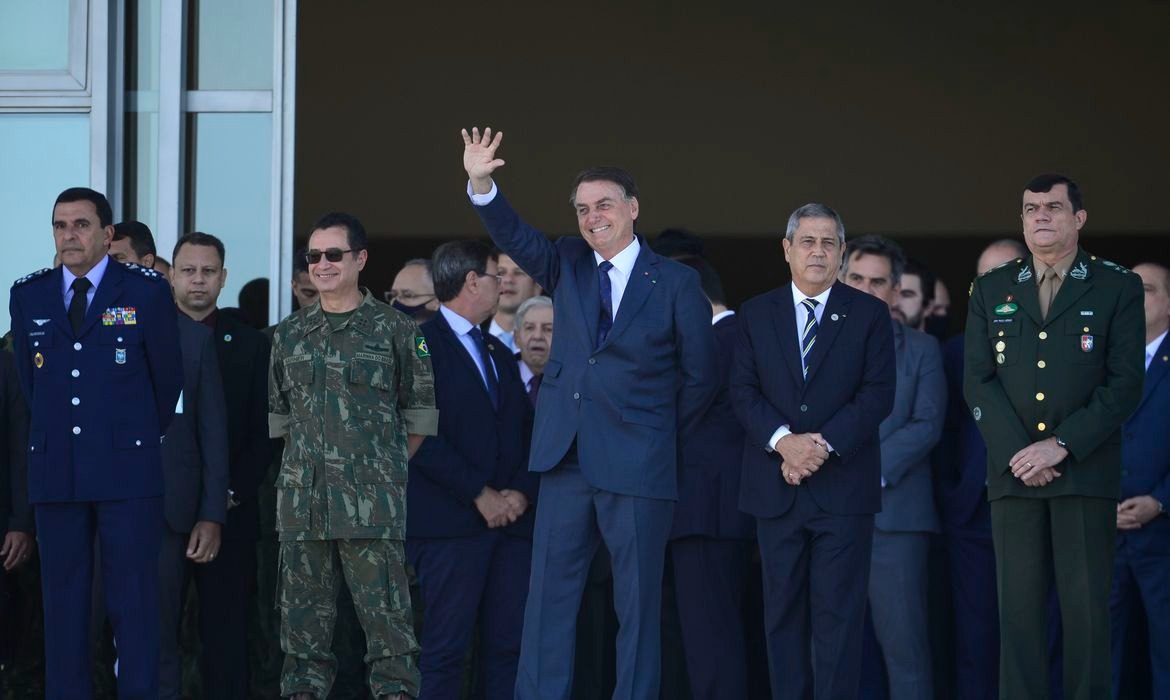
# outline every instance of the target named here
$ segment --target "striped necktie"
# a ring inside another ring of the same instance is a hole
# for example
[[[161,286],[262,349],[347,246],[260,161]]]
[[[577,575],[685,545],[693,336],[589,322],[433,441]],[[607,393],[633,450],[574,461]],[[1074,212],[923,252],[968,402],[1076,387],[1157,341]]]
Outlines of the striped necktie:
[[[801,337],[801,345],[800,349],[803,372],[803,376],[807,379],[809,369],[808,360],[808,356],[815,342],[818,325],[815,313],[815,308],[819,303],[816,299],[810,298],[806,298],[800,302],[805,308],[807,312],[807,318],[804,325]]]

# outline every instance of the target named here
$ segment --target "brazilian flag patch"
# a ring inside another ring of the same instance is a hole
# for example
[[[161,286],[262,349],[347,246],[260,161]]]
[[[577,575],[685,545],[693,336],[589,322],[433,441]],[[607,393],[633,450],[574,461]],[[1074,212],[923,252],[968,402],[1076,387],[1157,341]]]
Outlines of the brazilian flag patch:
[[[431,356],[429,350],[425,337],[421,335],[417,335],[415,338],[416,353],[419,358],[427,358]]]

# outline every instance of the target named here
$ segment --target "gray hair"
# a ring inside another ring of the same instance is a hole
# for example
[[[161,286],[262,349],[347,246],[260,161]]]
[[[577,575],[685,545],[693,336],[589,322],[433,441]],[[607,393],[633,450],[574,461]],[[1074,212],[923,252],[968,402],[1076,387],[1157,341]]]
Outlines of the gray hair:
[[[845,244],[845,227],[839,214],[826,204],[818,203],[808,203],[796,209],[790,216],[787,222],[785,238],[792,243],[795,230],[799,225],[800,220],[804,218],[828,218],[835,221],[839,240],[841,244]]]
[[[539,306],[553,308],[553,303],[550,297],[542,295],[538,295],[525,300],[518,308],[515,315],[514,324],[514,329],[519,330],[523,323],[526,315],[531,309]]]
[[[906,264],[906,259],[900,246],[895,242],[885,237],[874,235],[867,235],[853,240],[850,244],[848,253],[845,257],[841,271],[842,276],[848,272],[850,259],[855,256],[870,255],[884,257],[889,261],[891,270],[890,277],[890,282],[892,286],[900,283]]]

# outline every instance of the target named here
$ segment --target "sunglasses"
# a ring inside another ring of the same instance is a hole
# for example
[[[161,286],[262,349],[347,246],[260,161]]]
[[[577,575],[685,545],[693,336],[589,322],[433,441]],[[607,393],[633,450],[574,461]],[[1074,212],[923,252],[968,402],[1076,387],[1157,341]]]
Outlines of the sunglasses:
[[[354,252],[360,252],[360,250],[350,249],[343,250],[336,248],[330,248],[323,251],[313,249],[307,250],[304,256],[306,261],[310,264],[316,264],[320,262],[323,257],[330,262],[340,262],[343,258],[344,254]]]

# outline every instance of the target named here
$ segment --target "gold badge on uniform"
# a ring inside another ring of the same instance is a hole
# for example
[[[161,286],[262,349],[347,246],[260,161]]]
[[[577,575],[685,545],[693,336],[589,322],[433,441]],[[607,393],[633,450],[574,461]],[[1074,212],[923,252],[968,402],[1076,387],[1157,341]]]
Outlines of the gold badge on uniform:
[[[115,363],[121,365],[126,364],[127,356],[126,349],[122,348],[115,348]]]
[[[43,367],[44,361],[44,357],[42,353],[38,352],[33,357],[35,367],[39,369]]]

